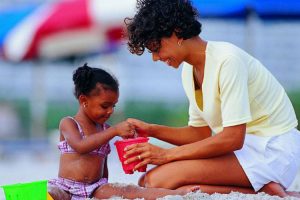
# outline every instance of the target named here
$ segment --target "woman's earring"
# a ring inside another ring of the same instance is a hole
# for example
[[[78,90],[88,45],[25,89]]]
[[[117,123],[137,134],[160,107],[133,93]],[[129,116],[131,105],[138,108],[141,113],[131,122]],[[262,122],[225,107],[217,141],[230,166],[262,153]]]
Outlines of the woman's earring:
[[[83,107],[86,108],[87,106],[86,102],[85,104],[84,102]]]
[[[182,42],[181,44],[181,41],[179,41],[177,42],[178,46],[181,46]]]

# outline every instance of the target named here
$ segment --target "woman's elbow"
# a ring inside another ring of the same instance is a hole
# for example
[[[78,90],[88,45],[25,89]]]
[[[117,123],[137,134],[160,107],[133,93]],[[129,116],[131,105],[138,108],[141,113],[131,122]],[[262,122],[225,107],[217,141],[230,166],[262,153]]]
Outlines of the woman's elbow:
[[[242,149],[244,144],[244,137],[240,138],[234,138],[231,140],[231,144],[230,146],[232,147],[232,151],[234,151]]]

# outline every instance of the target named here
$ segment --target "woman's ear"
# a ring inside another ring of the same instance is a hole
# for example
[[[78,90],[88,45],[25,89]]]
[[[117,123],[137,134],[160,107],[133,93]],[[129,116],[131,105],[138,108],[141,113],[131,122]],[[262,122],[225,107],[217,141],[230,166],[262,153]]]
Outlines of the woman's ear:
[[[80,95],[78,99],[79,100],[79,104],[82,105],[84,106],[82,107],[87,107],[87,97],[84,95]]]

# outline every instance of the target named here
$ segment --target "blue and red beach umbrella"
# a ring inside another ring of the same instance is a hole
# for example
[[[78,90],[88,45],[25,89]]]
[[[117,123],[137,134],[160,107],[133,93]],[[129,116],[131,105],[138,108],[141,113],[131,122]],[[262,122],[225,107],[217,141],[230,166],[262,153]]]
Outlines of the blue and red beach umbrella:
[[[30,5],[17,8],[7,8],[4,10],[0,10],[0,44],[1,54],[5,59],[18,62],[24,60],[40,58],[53,59],[96,52],[106,51],[117,45],[122,41],[123,27],[123,21],[125,17],[133,14],[135,6],[135,0],[63,0],[39,5]]]

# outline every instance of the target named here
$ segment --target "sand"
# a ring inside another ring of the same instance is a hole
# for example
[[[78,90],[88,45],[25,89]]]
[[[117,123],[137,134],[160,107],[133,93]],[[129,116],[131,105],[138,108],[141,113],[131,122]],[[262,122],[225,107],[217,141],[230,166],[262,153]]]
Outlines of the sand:
[[[237,192],[232,192],[229,194],[222,194],[216,193],[211,195],[204,193],[203,194],[200,190],[195,192],[191,192],[183,196],[177,195],[169,195],[162,198],[158,198],[157,200],[300,200],[300,198],[292,197],[288,197],[282,198],[275,196],[271,196],[267,194],[262,192],[257,194],[244,194]],[[134,185],[134,184],[114,183],[113,185],[116,187],[120,187],[128,185]],[[119,197],[112,197],[108,200],[126,200],[125,198]],[[140,198],[139,198],[134,199],[137,200],[144,200]]]
[[[288,197],[282,198],[274,196],[271,196],[265,193],[253,194],[243,194],[236,192],[232,192],[229,194],[220,194],[216,193],[211,195],[205,193],[197,192],[192,192],[194,193],[189,193],[183,196],[175,195],[166,196],[162,198],[158,198],[158,200],[299,200],[299,198],[292,197]],[[109,199],[112,200],[124,200],[123,198],[119,197],[113,197]],[[140,199],[135,199],[138,200],[142,200]]]

